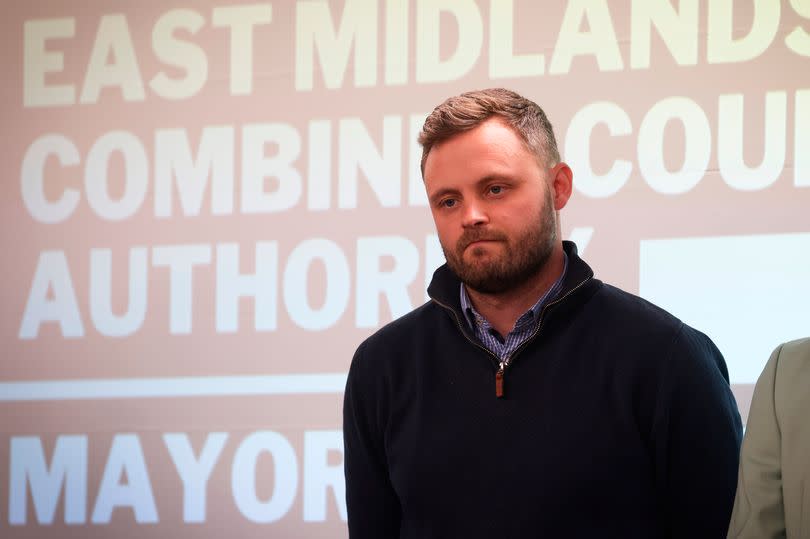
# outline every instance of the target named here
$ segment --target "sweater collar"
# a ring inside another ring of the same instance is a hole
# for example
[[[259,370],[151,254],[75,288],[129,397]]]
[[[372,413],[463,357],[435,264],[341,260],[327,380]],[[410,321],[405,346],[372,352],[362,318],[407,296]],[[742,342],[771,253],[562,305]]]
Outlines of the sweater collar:
[[[428,289],[428,294],[434,301],[452,309],[464,320],[464,316],[460,301],[459,288],[461,283],[460,278],[444,263],[434,273]],[[578,255],[576,245],[569,241],[563,241],[563,248],[567,256],[568,264],[558,297],[562,297],[594,276],[593,271]]]

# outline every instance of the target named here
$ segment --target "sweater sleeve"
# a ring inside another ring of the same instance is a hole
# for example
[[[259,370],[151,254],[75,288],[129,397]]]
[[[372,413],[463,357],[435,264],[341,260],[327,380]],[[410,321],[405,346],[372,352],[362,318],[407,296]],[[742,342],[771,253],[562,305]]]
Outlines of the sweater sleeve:
[[[344,397],[343,420],[344,450],[344,466],[349,535],[351,539],[385,539],[398,537],[401,517],[400,504],[389,477],[384,447],[384,438],[381,426],[381,381],[373,379],[367,371],[368,364],[363,356],[364,344],[355,353],[349,372]]]
[[[731,538],[754,538],[758,539],[784,537],[786,533],[781,472],[780,430],[775,408],[775,379],[781,349],[781,345],[772,354],[757,382],[754,392],[748,419],[748,424],[741,454],[737,492],[728,537]]]
[[[671,537],[682,538],[709,537],[724,537],[727,531],[735,493],[742,426],[736,402],[730,388],[727,368],[721,353],[707,336],[684,325],[679,330],[672,343],[663,394],[663,401],[656,423],[654,438],[656,449],[658,483],[661,488],[661,509]]]

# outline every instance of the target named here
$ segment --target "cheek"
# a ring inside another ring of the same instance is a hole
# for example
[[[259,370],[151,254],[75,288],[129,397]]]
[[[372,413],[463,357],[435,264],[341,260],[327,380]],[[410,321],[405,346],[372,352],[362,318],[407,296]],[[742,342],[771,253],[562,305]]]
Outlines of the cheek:
[[[513,210],[513,216],[520,218],[524,221],[526,221],[534,218],[542,213],[546,202],[541,201],[533,202],[524,204]]]
[[[535,210],[531,204],[524,204],[520,205],[513,205],[498,212],[492,220],[494,226],[509,229],[519,228],[523,226]]]
[[[450,220],[434,213],[433,214],[434,224],[437,232],[440,238],[443,242],[447,238],[452,234],[452,224]]]
[[[445,250],[455,250],[459,239],[463,233],[463,229],[458,225],[451,222],[445,222],[441,223],[437,222],[436,225],[437,233],[441,244]]]
[[[454,227],[448,226],[450,227],[444,227],[437,230],[439,236],[441,241],[447,246],[454,246],[462,231],[457,231]]]

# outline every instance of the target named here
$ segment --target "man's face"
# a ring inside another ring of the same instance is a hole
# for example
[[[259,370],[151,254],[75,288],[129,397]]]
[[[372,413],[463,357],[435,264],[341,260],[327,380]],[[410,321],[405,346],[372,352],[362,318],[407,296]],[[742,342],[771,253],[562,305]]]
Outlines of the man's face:
[[[513,130],[499,119],[490,119],[472,130],[460,134],[433,147],[425,161],[424,176],[427,193],[442,248],[449,266],[467,286],[482,293],[498,294],[520,286],[539,273],[549,259],[557,238],[556,214],[551,190],[547,184],[547,175]]]

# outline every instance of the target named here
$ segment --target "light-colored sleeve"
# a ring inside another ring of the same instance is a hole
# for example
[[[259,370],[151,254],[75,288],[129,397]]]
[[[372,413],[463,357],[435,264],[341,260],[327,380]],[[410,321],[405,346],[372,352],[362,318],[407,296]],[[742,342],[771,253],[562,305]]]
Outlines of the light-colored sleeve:
[[[740,459],[737,490],[727,538],[754,539],[784,538],[786,534],[782,487],[781,454],[781,433],[775,406],[775,382],[782,346],[780,345],[772,354],[756,384],[749,413]]]

